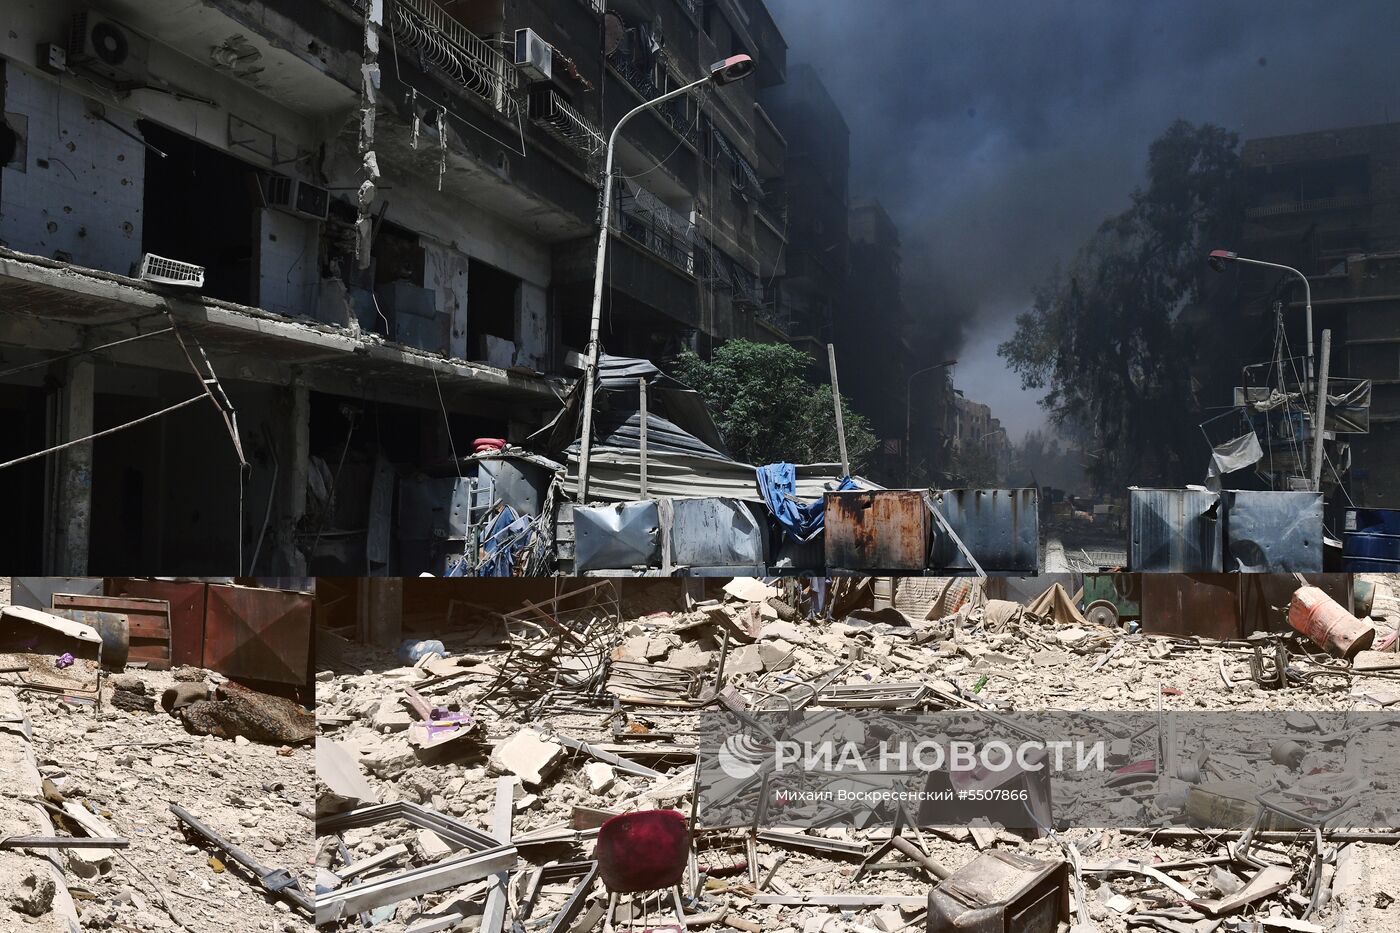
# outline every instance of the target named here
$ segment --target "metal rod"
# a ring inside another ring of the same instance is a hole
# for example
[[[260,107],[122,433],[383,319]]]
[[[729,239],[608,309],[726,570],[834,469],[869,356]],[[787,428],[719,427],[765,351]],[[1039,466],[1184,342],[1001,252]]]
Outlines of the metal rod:
[[[640,448],[639,498],[646,499],[648,492],[648,393],[647,381],[644,376],[638,379],[639,389]]]
[[[283,869],[268,869],[246,852],[220,836],[182,807],[172,803],[169,808],[179,821],[187,826],[214,847],[222,851],[232,860],[256,876],[259,883],[268,893],[281,898],[309,914],[315,914],[315,903],[307,893],[296,887],[297,882]]]
[[[851,473],[844,430],[842,406],[839,385],[834,345],[829,343],[827,347],[830,377],[837,435],[841,463],[844,476],[849,477]]]

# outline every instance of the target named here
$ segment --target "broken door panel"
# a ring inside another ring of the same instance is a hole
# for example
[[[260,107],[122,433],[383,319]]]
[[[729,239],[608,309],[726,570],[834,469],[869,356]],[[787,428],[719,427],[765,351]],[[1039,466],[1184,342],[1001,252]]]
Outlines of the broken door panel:
[[[748,503],[735,499],[711,498],[663,499],[659,505],[669,565],[673,567],[689,567],[692,572],[745,573],[761,575],[767,560],[767,523],[758,518]]]

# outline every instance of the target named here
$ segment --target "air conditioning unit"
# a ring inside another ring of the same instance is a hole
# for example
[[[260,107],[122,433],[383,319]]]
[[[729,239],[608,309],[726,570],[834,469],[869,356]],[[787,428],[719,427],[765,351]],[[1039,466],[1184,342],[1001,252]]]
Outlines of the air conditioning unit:
[[[329,190],[297,179],[275,174],[265,174],[263,178],[263,193],[268,207],[301,216],[323,221],[327,219],[329,204]]]
[[[98,75],[118,84],[143,83],[148,79],[149,40],[116,21],[95,11],[90,10],[73,15],[67,51],[67,65]]]
[[[515,52],[514,63],[520,72],[532,80],[543,81],[552,80],[553,48],[532,29],[522,28],[515,31]]]

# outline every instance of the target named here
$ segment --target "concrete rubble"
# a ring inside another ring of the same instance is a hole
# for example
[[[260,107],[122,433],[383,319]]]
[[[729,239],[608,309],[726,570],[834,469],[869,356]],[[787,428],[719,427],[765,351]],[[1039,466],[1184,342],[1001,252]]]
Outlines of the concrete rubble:
[[[904,686],[922,698],[1004,710],[1158,711],[1219,710],[1378,711],[1397,701],[1395,681],[1366,674],[1305,680],[1275,690],[1251,679],[1241,644],[1163,638],[1036,614],[1022,605],[991,606],[975,585],[971,602],[951,617],[917,618],[872,606],[868,584],[835,580],[825,597],[835,617],[812,612],[815,589],[806,581],[736,580],[697,601],[688,589],[658,611],[625,610],[588,594],[518,609],[479,607],[477,618],[431,631],[449,655],[405,668],[386,651],[346,643],[318,678],[320,743],[336,745],[336,765],[322,765],[321,794],[337,797],[344,812],[369,799],[417,805],[439,818],[486,834],[474,859],[504,852],[505,867],[380,903],[359,916],[384,933],[454,929],[494,932],[516,929],[602,930],[608,894],[592,876],[599,825],[618,814],[671,809],[690,815],[697,710],[726,697],[752,701],[765,693],[839,671],[822,695],[837,705],[843,687],[891,686],[886,708],[899,708]],[[1393,927],[1400,874],[1400,831],[1326,837],[1327,868],[1321,889],[1307,883],[1312,837],[1272,842],[1267,857],[1279,863],[1261,871],[1231,855],[1231,838],[1201,831],[1067,828],[1045,837],[982,822],[959,829],[922,831],[917,845],[901,838],[877,871],[860,872],[862,860],[891,839],[889,829],[824,829],[801,833],[704,830],[698,834],[679,892],[686,926],[750,931],[883,933],[928,929],[928,896],[943,874],[984,870],[978,856],[1030,857],[1034,864],[1068,865],[1069,915],[1062,919],[1077,933],[1152,928],[1170,933],[1360,931]],[[325,894],[442,865],[443,848],[405,819],[330,831],[318,825],[318,892]],[[437,712],[471,711],[478,727],[447,757],[428,758],[379,713],[403,694],[409,685]],[[672,898],[646,902],[647,918],[624,897],[614,924],[676,924]],[[1381,583],[1372,615],[1380,645],[1400,622],[1396,594]],[[1301,666],[1309,658],[1300,636],[1279,634]],[[1356,670],[1386,661],[1365,655]]]
[[[192,733],[181,718],[160,708],[161,694],[197,685],[200,692],[219,690],[248,694],[252,706],[282,708],[292,701],[244,690],[207,671],[184,666],[165,671],[133,668],[102,678],[100,698],[82,692],[97,680],[96,662],[82,660],[56,671],[53,658],[37,654],[0,654],[0,667],[27,669],[28,673],[0,675],[0,719],[10,717],[28,724],[32,782],[23,782],[23,754],[14,759],[17,730],[0,730],[0,836],[93,836],[117,841],[118,848],[0,848],[0,929],[40,933],[81,930],[227,932],[232,929],[274,933],[311,930],[311,922],[280,899],[265,895],[256,881],[216,849],[183,832],[168,806],[185,806],[228,842],[243,848],[269,867],[287,867],[310,892],[313,751],[309,744],[251,742],[240,729],[231,737]],[[20,678],[58,685],[54,692],[19,687]],[[0,596],[0,605],[8,603],[8,587]]]

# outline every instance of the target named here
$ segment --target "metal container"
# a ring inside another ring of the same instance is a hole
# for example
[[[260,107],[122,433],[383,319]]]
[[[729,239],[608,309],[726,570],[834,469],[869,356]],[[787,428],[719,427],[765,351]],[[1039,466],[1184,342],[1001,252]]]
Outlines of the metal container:
[[[1224,541],[1225,553],[1223,569],[1251,573],[1296,572],[1315,573],[1323,570],[1323,496],[1321,492],[1265,491],[1227,490],[1221,494],[1224,505]]]
[[[825,548],[828,572],[920,572],[927,566],[931,518],[921,490],[859,490],[855,491],[830,491],[825,494]]]
[[[1400,573],[1400,510],[1386,509],[1352,509],[1346,511],[1344,518],[1343,545],[1343,570],[1359,572]]]
[[[164,600],[170,606],[170,650],[172,663],[203,667],[206,583],[202,581],[178,581],[141,578],[115,578],[111,583],[113,595]]]
[[[1054,933],[1060,923],[1070,921],[1069,904],[1068,866],[1064,860],[1039,861],[1012,851],[992,850],[980,855],[959,869],[929,893],[927,927],[928,933]]]
[[[53,613],[91,625],[104,635],[104,664],[109,631],[115,642],[121,630],[121,623],[106,616],[117,615],[125,617],[128,646],[126,662],[144,661],[150,669],[167,671],[171,666],[170,635],[170,604],[164,600],[123,597],[107,597],[57,593],[52,596]]]
[[[768,557],[768,526],[756,514],[752,506],[742,500],[721,498],[667,498],[659,501],[658,508],[662,531],[665,569],[687,567],[700,573],[719,572],[727,568],[743,568],[746,573],[765,565]]]
[[[1317,587],[1301,586],[1294,592],[1287,616],[1292,627],[1335,656],[1349,659],[1370,647],[1375,637],[1375,627],[1369,622],[1358,619],[1346,608],[1338,603]]]
[[[1222,570],[1222,534],[1219,495],[1205,490],[1183,489],[1150,489],[1133,487],[1129,489],[1129,567],[1135,571],[1153,573],[1208,573]]]
[[[1038,492],[1033,488],[1014,489],[947,489],[936,496],[936,502],[953,531],[987,572],[1035,574],[1039,568]],[[933,530],[931,567],[949,570],[971,570],[972,566],[948,533],[936,525]]]
[[[599,570],[621,570],[659,567],[661,562],[661,526],[657,503],[652,499],[610,505],[588,506],[575,506],[572,511],[574,531],[574,570],[578,573]]]
[[[1083,575],[1083,586],[1082,604],[1086,609],[1095,602],[1106,602],[1113,605],[1118,620],[1139,619],[1142,613],[1141,603],[1142,595],[1141,574],[1117,572],[1087,573]]]
[[[298,685],[309,683],[312,648],[312,619],[314,596],[306,593],[255,587],[211,584],[208,589],[205,623],[203,666],[231,677]]]

